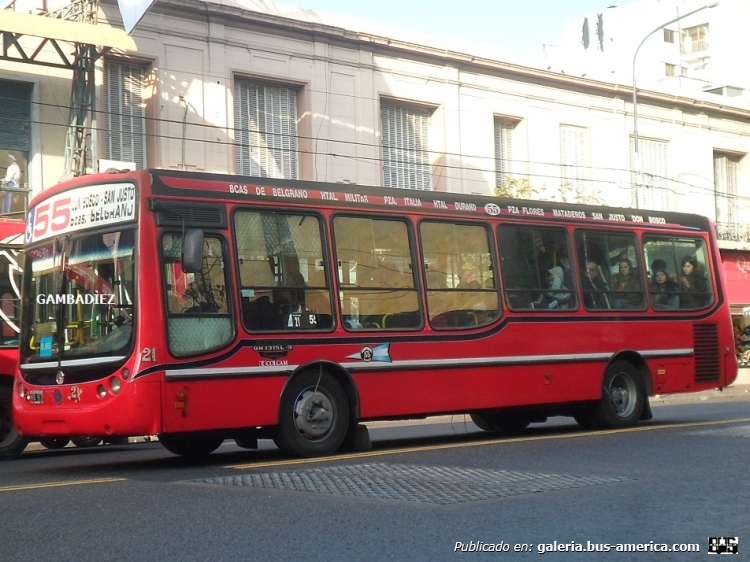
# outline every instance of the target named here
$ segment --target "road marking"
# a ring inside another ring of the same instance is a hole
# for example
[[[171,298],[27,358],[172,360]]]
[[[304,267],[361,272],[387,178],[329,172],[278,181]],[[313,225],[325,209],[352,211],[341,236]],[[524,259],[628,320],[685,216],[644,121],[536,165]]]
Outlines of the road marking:
[[[55,482],[44,483],[12,486],[0,487],[0,493],[5,492],[59,487],[105,483],[125,481],[125,478],[102,478],[100,479],[78,480],[73,481]]]
[[[225,466],[224,468],[242,470],[256,468],[265,468],[273,466],[288,466],[299,465],[391,455],[483,446],[510,443],[526,442],[555,439],[565,439],[653,430],[708,426],[750,422],[750,418],[742,418],[738,419],[701,422],[693,422],[640,426],[632,428],[592,431],[571,434],[557,435],[549,435],[509,438],[501,438],[477,442],[469,442],[391,449],[380,451],[371,451],[305,459],[295,459],[283,461],[271,461],[260,463],[245,463]]]

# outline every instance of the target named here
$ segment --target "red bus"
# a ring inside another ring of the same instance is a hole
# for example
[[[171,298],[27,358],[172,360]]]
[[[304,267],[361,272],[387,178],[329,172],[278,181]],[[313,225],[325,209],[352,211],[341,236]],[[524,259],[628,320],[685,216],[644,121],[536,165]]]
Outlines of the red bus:
[[[19,433],[13,420],[12,403],[13,382],[18,362],[18,354],[21,278],[23,263],[22,247],[26,223],[20,220],[0,219],[0,397],[0,459],[9,459],[21,453],[29,441]]]
[[[731,323],[714,229],[709,219],[695,215],[224,175],[152,170],[82,177],[53,187],[31,201],[27,230],[19,368],[13,405],[21,433],[46,436],[83,434],[107,437],[157,434],[168,451],[189,457],[210,454],[228,437],[251,449],[259,438],[272,438],[282,450],[301,456],[331,454],[361,430],[360,421],[468,412],[482,430],[516,431],[554,415],[569,415],[588,428],[626,428],[650,417],[649,395],[698,391],[731,385],[737,374]]]

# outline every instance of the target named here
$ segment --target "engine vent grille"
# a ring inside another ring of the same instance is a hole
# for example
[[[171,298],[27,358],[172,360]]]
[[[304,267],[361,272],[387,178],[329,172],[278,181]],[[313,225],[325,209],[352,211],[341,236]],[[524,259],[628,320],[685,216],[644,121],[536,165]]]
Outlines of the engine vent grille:
[[[155,201],[152,208],[157,212],[157,226],[185,226],[191,228],[205,227],[210,228],[227,228],[227,219],[225,210],[223,206],[202,203],[181,203],[173,202]]]
[[[716,324],[697,324],[693,325],[694,343],[695,365],[695,382],[719,381],[721,374],[721,357],[719,345],[718,328]]]

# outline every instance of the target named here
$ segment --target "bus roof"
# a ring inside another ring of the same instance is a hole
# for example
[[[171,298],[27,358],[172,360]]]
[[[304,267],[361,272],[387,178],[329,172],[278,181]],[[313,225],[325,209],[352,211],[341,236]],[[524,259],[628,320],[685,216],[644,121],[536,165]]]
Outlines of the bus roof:
[[[225,200],[237,203],[254,202],[301,205],[308,207],[339,207],[351,209],[390,209],[398,212],[459,215],[468,218],[509,217],[589,224],[629,224],[633,226],[647,224],[654,227],[684,228],[708,232],[714,228],[707,217],[694,214],[535,200],[501,198],[483,195],[362,186],[351,184],[279,179],[211,173],[150,169],[136,172],[121,172],[92,175],[74,179],[54,186],[32,201],[31,206],[36,205],[45,196],[76,187],[106,182],[111,184],[129,180],[146,181],[151,178],[153,195],[160,196],[195,199]]]

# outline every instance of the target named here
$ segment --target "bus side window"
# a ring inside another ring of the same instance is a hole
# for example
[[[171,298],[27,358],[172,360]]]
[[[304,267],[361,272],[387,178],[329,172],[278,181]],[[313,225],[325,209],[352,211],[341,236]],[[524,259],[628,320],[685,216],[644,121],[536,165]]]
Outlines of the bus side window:
[[[235,213],[234,220],[240,288],[240,300],[244,328],[250,332],[328,330],[333,327],[332,305],[323,252],[322,231],[320,220],[311,214],[263,213],[243,210]]]
[[[652,306],[656,311],[687,310],[695,310],[704,308],[714,303],[714,290],[711,276],[706,245],[703,239],[684,237],[645,235],[644,240],[644,262],[649,264],[649,290]]]
[[[589,310],[644,310],[646,303],[645,292],[646,282],[637,240],[634,233],[595,231],[576,231],[576,240],[585,308]]]
[[[231,341],[234,331],[234,324],[228,308],[226,288],[227,283],[222,239],[216,236],[205,235],[201,271],[194,273],[185,273],[182,269],[179,260],[181,244],[180,234],[167,233],[162,236],[162,256],[164,283],[166,290],[168,342],[170,351],[177,356],[193,355],[222,347]]]
[[[364,217],[336,216],[333,222],[334,241],[339,282],[339,295],[343,326],[349,330],[391,330],[416,329],[422,327],[422,315],[414,272],[409,226],[406,221]]]
[[[539,228],[527,226],[501,225],[499,229],[499,241],[502,264],[501,268],[506,301],[510,309],[516,311],[532,310],[555,311],[570,310],[578,307],[574,276],[572,275],[567,232],[561,229]]]
[[[431,326],[437,329],[463,329],[486,325],[495,321],[501,314],[496,286],[494,261],[490,247],[490,233],[484,225],[460,224],[424,220],[420,225],[428,314]]]

